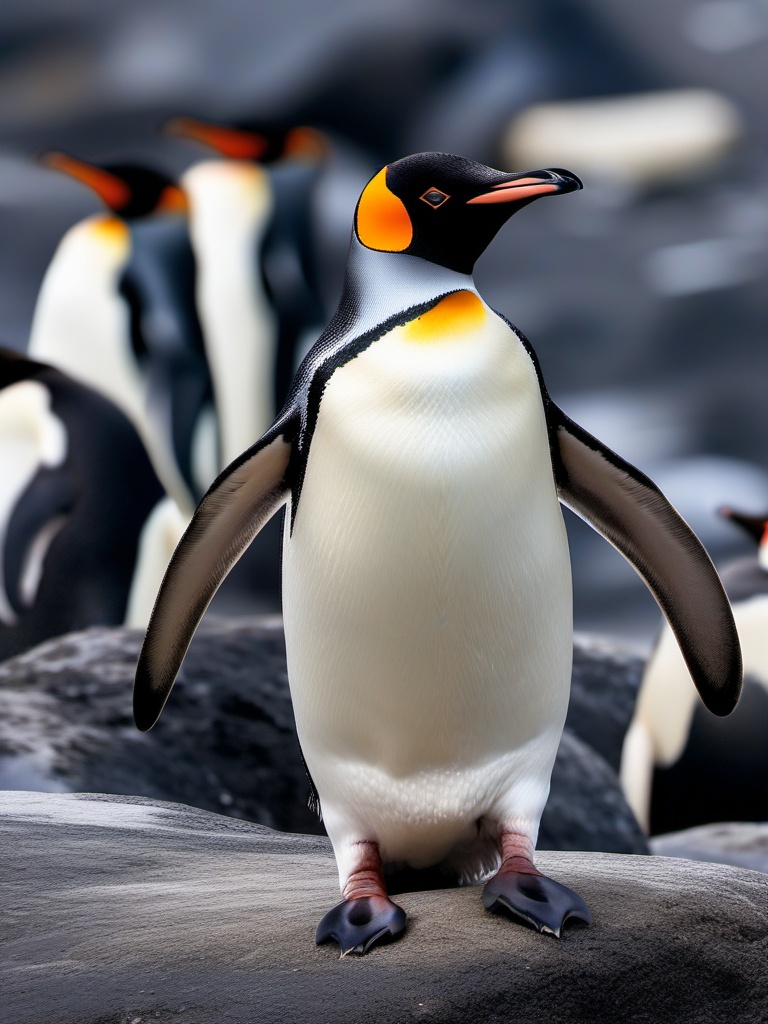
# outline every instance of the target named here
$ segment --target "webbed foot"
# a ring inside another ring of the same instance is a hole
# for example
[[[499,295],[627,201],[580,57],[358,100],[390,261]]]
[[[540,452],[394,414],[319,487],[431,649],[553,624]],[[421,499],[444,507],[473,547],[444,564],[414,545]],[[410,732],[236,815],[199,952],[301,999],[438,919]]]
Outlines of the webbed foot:
[[[591,914],[584,900],[565,886],[537,872],[502,870],[487,882],[483,891],[483,902],[486,908],[495,913],[507,913],[528,923],[539,931],[559,937],[567,920],[574,918],[591,924]]]
[[[402,935],[406,926],[406,915],[403,909],[385,896],[368,895],[343,900],[324,915],[317,928],[316,941],[317,945],[333,940],[337,942],[341,950],[341,955],[353,954],[362,955],[368,952],[374,945],[388,943]]]

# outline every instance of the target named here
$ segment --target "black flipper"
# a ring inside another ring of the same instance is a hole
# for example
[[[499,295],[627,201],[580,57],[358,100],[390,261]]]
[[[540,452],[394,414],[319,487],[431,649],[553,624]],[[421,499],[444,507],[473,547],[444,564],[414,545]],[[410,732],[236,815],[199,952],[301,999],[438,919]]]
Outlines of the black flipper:
[[[10,606],[17,615],[23,615],[33,604],[32,596],[22,594],[22,578],[34,545],[43,541],[45,546],[38,556],[40,562],[48,545],[71,514],[76,503],[75,482],[71,467],[66,465],[57,468],[41,467],[18,500],[7,526],[3,553],[5,589]]]
[[[316,944],[322,944],[332,940],[338,943],[342,956],[352,953],[362,955],[366,953],[375,945],[393,941],[402,935],[406,926],[406,915],[402,908],[384,896],[364,896],[342,901],[325,914],[317,927]]]
[[[286,478],[292,447],[289,437],[290,419],[279,420],[259,441],[231,464],[216,480],[202,500],[172,558],[157,597],[138,664],[134,693],[134,717],[139,730],[146,731],[152,727],[161,713],[197,625],[222,581],[262,527],[287,499],[289,490]]]
[[[737,705],[742,683],[742,664],[740,647],[732,612],[717,572],[697,537],[651,480],[581,428],[550,402],[547,409],[553,438],[553,461],[560,500],[585,520],[624,555],[648,585],[669,622],[695,684],[706,707],[716,715],[725,716]]]
[[[495,913],[507,913],[524,921],[539,931],[560,937],[564,925],[571,917],[591,924],[591,914],[584,900],[565,886],[541,874],[512,871],[501,871],[487,882],[483,891],[483,902],[485,907]]]

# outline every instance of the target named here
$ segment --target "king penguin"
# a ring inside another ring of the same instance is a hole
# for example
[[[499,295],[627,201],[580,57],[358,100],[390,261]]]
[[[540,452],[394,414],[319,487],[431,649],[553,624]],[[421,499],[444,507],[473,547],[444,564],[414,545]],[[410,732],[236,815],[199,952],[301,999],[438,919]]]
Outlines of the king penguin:
[[[146,592],[159,585],[165,565],[186,524],[173,503],[166,497],[131,421],[106,398],[52,367],[0,347],[0,661],[51,637],[95,625],[146,625],[151,607]]]
[[[765,821],[768,817],[768,516],[751,516],[723,507],[719,513],[744,529],[758,546],[755,554],[726,565],[721,576],[732,607],[742,649],[745,678],[743,694],[737,711],[726,722],[711,718],[701,708],[670,630],[662,628],[645,670],[633,717],[622,750],[621,779],[627,799],[641,825],[652,834],[675,831],[715,821]]]
[[[92,188],[108,206],[109,214],[91,216],[73,226],[61,241],[44,278],[33,317],[29,351],[35,358],[49,362],[102,392],[124,410],[138,430],[164,487],[188,516],[219,470],[212,386],[200,324],[196,312],[196,267],[190,243],[186,199],[181,189],[163,174],[140,166],[123,164],[95,165],[55,152],[42,157],[47,165],[68,174]]]
[[[191,234],[199,271],[199,308],[216,395],[223,456],[226,465],[264,432],[285,400],[296,368],[296,356],[309,332],[314,341],[322,325],[322,305],[316,254],[314,250],[313,199],[328,148],[322,134],[313,128],[275,123],[221,125],[181,116],[165,125],[168,134],[199,142],[215,150],[218,158],[198,161],[180,177],[189,200]]]
[[[511,215],[541,196],[571,193],[582,186],[574,174],[556,169],[507,174],[458,156],[425,152],[390,163],[371,179],[357,202],[344,291],[336,314],[301,366],[287,402],[269,430],[221,475],[200,504],[163,580],[138,665],[133,709],[139,729],[150,729],[161,711],[197,623],[224,575],[266,520],[284,504],[283,603],[289,678],[299,738],[336,857],[343,900],[320,920],[315,940],[337,942],[343,952],[361,953],[404,932],[405,912],[387,896],[385,872],[394,866],[438,867],[465,882],[484,880],[483,904],[558,936],[567,918],[591,919],[583,899],[533,866],[534,847],[568,703],[572,655],[572,606],[569,551],[559,501],[575,509],[632,561],[667,613],[707,706],[721,716],[733,710],[741,687],[740,652],[732,615],[719,578],[699,541],[651,481],[570,420],[548,397],[532,348],[518,330],[483,302],[472,277],[473,264]]]

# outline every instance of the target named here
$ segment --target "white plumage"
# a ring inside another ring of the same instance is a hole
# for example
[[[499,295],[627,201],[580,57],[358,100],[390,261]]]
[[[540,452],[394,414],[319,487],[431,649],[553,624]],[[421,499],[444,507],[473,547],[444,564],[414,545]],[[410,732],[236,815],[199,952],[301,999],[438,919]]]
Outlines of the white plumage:
[[[396,328],[334,373],[324,393],[292,536],[286,535],[284,553],[284,607],[291,687],[302,749],[321,797],[325,823],[334,844],[342,877],[349,868],[349,844],[362,836],[376,836],[384,860],[422,866],[444,860],[471,879],[498,865],[496,846],[477,825],[478,820],[517,821],[534,842],[567,707],[571,659],[571,586],[567,541],[553,478],[541,395],[531,358],[508,326],[478,299],[479,323],[461,333],[412,338],[412,325]]]

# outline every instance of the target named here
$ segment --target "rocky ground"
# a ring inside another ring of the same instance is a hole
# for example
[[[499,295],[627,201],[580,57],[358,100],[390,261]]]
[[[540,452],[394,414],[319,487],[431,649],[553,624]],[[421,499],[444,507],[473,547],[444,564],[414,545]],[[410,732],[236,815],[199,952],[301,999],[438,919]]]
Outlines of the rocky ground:
[[[593,911],[592,927],[572,926],[559,941],[484,911],[477,887],[405,893],[397,897],[409,916],[409,929],[401,941],[360,958],[339,959],[332,947],[314,947],[314,925],[337,897],[337,880],[329,843],[320,837],[288,835],[199,810],[144,799],[71,794],[7,793],[0,795],[0,820],[4,851],[0,968],[4,1019],[15,1024],[286,1024],[379,1024],[430,1021],[453,1024],[475,1021],[562,1024],[584,1021],[711,1024],[764,1021],[768,1015],[768,877],[748,870],[665,858],[552,852],[539,855],[541,868],[581,893]]]
[[[768,873],[768,822],[716,822],[654,837],[650,841],[650,848],[654,854],[680,858],[729,864]]]

